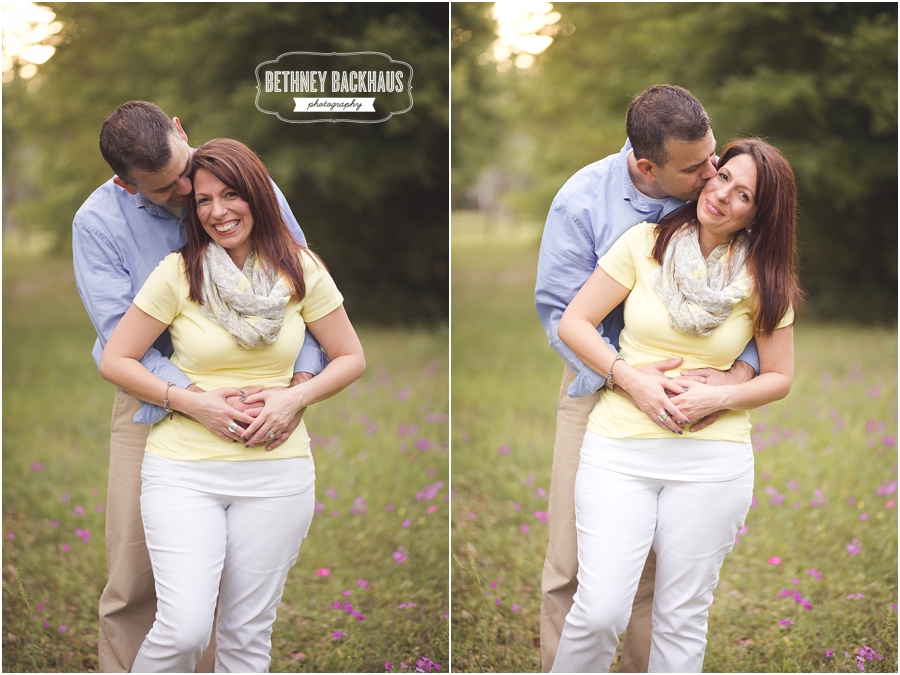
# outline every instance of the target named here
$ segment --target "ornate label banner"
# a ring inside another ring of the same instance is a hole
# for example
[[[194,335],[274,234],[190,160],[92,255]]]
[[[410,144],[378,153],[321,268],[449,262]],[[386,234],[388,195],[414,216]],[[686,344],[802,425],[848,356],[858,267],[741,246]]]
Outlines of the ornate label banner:
[[[338,122],[367,123],[385,122],[394,115],[406,112],[413,107],[412,88],[413,69],[410,65],[379,52],[330,53],[290,52],[256,67],[257,88],[256,107],[262,112],[274,115],[280,120],[291,123]]]

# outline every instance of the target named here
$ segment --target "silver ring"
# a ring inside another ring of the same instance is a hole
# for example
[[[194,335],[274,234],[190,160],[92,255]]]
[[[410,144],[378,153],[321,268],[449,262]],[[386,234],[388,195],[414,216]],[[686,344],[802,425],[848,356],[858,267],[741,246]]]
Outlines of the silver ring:
[[[275,439],[276,435],[274,431],[270,429],[267,433],[267,434],[271,439]]]
[[[665,410],[658,415],[658,419],[662,422],[666,422],[664,421],[668,418],[668,414]]]
[[[238,426],[236,422],[232,421],[232,423],[228,426],[228,430],[232,433],[236,433],[238,429]]]

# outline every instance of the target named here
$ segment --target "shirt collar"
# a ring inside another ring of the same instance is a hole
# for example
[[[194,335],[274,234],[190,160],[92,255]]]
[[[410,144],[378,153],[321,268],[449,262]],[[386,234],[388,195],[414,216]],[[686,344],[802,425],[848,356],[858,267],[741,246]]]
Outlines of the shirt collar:
[[[142,208],[148,213],[157,217],[177,217],[167,209],[152,202],[139,192],[136,192],[133,197],[138,208]],[[182,214],[179,218],[179,221],[184,219],[185,215],[185,207],[182,207]]]
[[[619,154],[619,165],[622,176],[623,190],[623,200],[630,201],[635,209],[642,212],[649,212],[658,209],[655,205],[651,206],[644,198],[642,194],[636,189],[630,177],[628,162],[628,156],[632,149],[632,142],[627,138],[625,144]]]
[[[134,197],[137,208],[143,208],[147,212],[158,217],[177,217],[168,210],[152,202],[141,194],[140,192],[136,192]],[[182,207],[182,213],[178,220],[181,221],[186,217],[186,207]],[[192,154],[196,152],[196,148],[189,148]]]

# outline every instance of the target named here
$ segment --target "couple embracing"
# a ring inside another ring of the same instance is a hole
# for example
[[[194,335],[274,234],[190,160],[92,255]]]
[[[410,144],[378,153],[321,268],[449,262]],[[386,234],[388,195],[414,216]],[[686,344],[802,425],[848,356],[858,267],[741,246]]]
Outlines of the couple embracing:
[[[626,116],[627,141],[621,152],[579,170],[561,189],[551,207],[542,239],[535,296],[537,311],[551,345],[566,362],[559,399],[549,507],[549,543],[542,576],[541,649],[544,672],[609,672],[620,634],[628,627],[619,672],[701,672],[706,645],[707,617],[721,567],[750,508],[753,486],[753,454],[748,411],[787,396],[793,379],[793,316],[802,295],[796,275],[796,189],[792,169],[780,151],[760,139],[733,139],[718,154],[708,114],[688,90],[658,84],[633,99]]]
[[[117,385],[111,429],[106,541],[109,579],[100,600],[100,670],[108,672],[268,672],[270,636],[287,575],[308,532],[315,506],[315,469],[303,417],[304,409],[339,392],[362,375],[365,365],[362,348],[343,307],[343,299],[322,260],[312,253],[284,198],[258,157],[245,145],[229,139],[212,140],[193,151],[180,124],[150,102],[132,101],[117,108],[105,119],[100,136],[100,151],[116,175],[93,193],[75,215],[72,231],[77,288],[99,337],[92,352],[104,378]]]

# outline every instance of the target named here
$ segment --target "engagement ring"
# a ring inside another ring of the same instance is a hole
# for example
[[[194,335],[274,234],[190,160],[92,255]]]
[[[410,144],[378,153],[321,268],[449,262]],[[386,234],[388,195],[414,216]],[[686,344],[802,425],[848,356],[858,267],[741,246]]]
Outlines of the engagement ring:
[[[236,433],[238,428],[238,427],[237,423],[233,421],[228,427],[228,430],[232,433]]]
[[[276,435],[274,431],[270,429],[267,433],[268,436],[272,439],[274,439]]]

